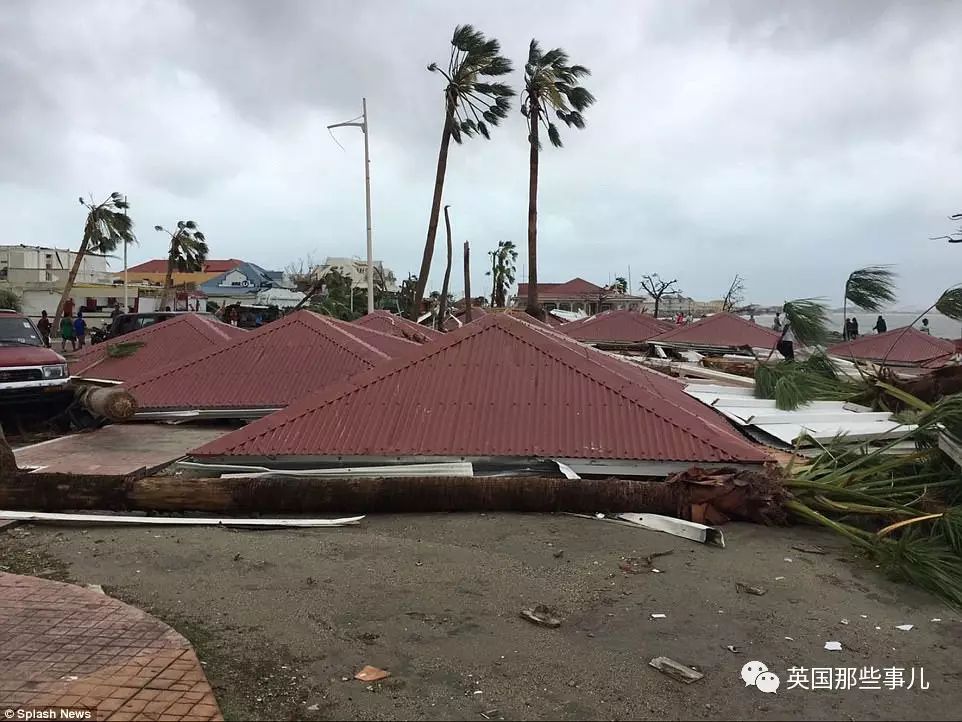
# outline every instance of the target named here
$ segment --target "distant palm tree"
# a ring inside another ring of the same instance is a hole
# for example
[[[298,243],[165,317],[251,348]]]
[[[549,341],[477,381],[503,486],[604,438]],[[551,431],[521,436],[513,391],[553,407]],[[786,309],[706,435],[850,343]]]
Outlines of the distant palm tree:
[[[541,310],[538,295],[537,254],[537,203],[540,142],[539,137],[539,125],[544,124],[551,144],[558,148],[563,145],[557,128],[549,118],[550,110],[569,127],[584,128],[585,124],[582,114],[595,100],[594,96],[579,84],[579,79],[591,74],[587,68],[579,65],[568,65],[569,59],[566,51],[557,48],[543,53],[537,41],[532,39],[525,71],[525,86],[521,100],[521,111],[527,118],[529,146],[528,265],[528,286],[527,313],[541,318]]]
[[[484,274],[492,277],[492,285],[491,306],[496,307],[502,307],[506,306],[507,291],[513,284],[515,280],[516,262],[518,255],[514,241],[499,241],[497,250],[488,253],[492,259],[492,269]]]
[[[166,276],[160,305],[162,309],[168,304],[173,285],[173,273],[175,268],[179,273],[196,272],[203,271],[209,249],[204,234],[197,229],[197,224],[191,220],[177,222],[177,231],[171,231],[159,225],[154,226],[155,231],[167,233],[170,237]]]
[[[623,277],[615,277],[615,281],[610,288],[614,291],[621,294],[628,294],[628,281]]]
[[[414,302],[409,310],[409,316],[415,321],[419,313],[431,267],[439,218],[449,145],[451,139],[460,144],[465,136],[470,137],[477,133],[489,139],[489,126],[496,126],[507,114],[510,98],[516,94],[507,84],[482,82],[482,78],[504,75],[512,70],[511,61],[500,55],[500,44],[496,39],[489,39],[469,25],[456,26],[451,42],[451,51],[446,71],[433,62],[427,70],[440,73],[447,82],[444,91],[445,107],[444,118],[431,211],[422,261],[415,291]]]
[[[65,305],[69,298],[84,257],[89,253],[104,255],[112,253],[122,243],[127,244],[137,242],[133,230],[133,223],[126,212],[129,206],[124,196],[118,192],[114,192],[105,200],[99,204],[94,204],[93,200],[85,201],[81,196],[78,201],[88,210],[82,242],[77,252],[54,316],[53,329],[58,329]]]

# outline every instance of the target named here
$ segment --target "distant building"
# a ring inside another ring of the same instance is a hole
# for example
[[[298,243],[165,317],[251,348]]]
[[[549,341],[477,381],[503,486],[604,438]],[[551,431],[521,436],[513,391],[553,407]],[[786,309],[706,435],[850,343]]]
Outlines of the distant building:
[[[327,257],[323,264],[314,269],[313,275],[315,279],[321,279],[331,271],[336,270],[341,274],[351,279],[352,288],[367,290],[367,261],[361,259],[341,257]],[[395,274],[380,261],[376,260],[372,262],[375,287],[381,286],[385,293],[393,294],[398,292],[398,288]]]
[[[558,310],[573,312],[582,311],[590,315],[606,310],[623,309],[643,310],[647,297],[622,293],[609,287],[603,287],[577,277],[562,283],[538,283],[539,302],[547,311]],[[515,307],[523,308],[527,301],[528,283],[519,283],[514,302]]]
[[[304,295],[289,291],[283,272],[268,271],[255,264],[241,261],[235,266],[200,284],[197,290],[209,299],[221,306],[235,303],[284,306],[295,305]]]
[[[38,246],[21,245],[0,245],[0,282],[6,287],[14,290],[21,289],[27,284],[38,283],[53,283],[62,290],[76,258],[76,253],[69,250]],[[109,282],[106,257],[86,254],[82,260],[75,283],[87,283]]]
[[[174,270],[172,277],[174,287],[188,288],[201,284],[239,266],[243,261],[236,259],[210,259],[204,262],[203,270],[195,272],[188,272],[182,273]],[[127,268],[127,275],[128,283],[138,283],[162,285],[165,281],[167,269],[167,259],[153,259]],[[123,280],[124,272],[117,272],[114,277]]]

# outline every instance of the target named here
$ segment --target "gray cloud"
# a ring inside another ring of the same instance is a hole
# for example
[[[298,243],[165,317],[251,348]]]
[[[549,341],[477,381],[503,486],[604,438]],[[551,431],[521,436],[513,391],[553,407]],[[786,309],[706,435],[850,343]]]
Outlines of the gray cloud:
[[[217,256],[238,256],[276,268],[301,255],[360,255],[365,244],[360,133],[346,128],[338,133],[344,151],[332,142],[324,126],[355,116],[365,94],[371,110],[376,250],[400,275],[417,269],[424,239],[441,123],[440,84],[424,66],[445,57],[453,25],[469,21],[498,39],[518,67],[533,34],[547,46],[560,45],[593,70],[589,86],[598,98],[584,131],[567,131],[564,150],[546,148],[542,161],[540,275],[546,282],[578,275],[594,280],[653,271],[679,277],[684,290],[702,298],[719,297],[735,271],[746,275],[751,299],[765,303],[801,295],[839,296],[842,280],[854,266],[884,262],[899,264],[902,305],[921,305],[939,288],[958,282],[958,249],[926,239],[950,228],[945,215],[962,210],[962,125],[961,6],[951,2],[757,1],[492,3],[469,11],[449,3],[333,2],[236,0],[30,3],[13,0],[0,15],[0,189],[10,242],[76,243],[81,221],[77,193],[127,192],[142,234],[137,259],[163,255],[161,239],[145,229],[187,216],[200,221]],[[472,240],[475,288],[484,289],[483,254],[503,238],[525,245],[527,163],[524,123],[516,108],[488,142],[476,138],[452,150],[444,198],[452,207],[456,238]],[[439,281],[443,262],[440,242],[432,279]]]

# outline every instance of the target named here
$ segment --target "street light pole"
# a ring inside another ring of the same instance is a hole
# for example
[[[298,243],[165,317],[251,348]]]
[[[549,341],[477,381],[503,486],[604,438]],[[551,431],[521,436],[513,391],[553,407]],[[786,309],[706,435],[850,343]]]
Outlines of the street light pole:
[[[366,104],[366,98],[362,98],[362,113],[360,121],[355,120],[326,126],[329,130],[338,127],[360,127],[364,136],[365,187],[366,209],[366,227],[367,263],[366,274],[367,296],[367,312],[371,314],[374,310],[373,254],[371,200],[368,120]]]

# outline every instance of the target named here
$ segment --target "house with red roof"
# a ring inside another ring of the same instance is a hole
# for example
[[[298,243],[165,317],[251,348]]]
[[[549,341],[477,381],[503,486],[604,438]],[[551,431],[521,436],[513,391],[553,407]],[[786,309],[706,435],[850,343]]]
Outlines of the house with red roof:
[[[670,323],[657,319],[653,316],[629,309],[618,309],[608,311],[560,326],[558,330],[577,340],[599,346],[626,346],[640,344],[673,328]]]
[[[258,417],[287,406],[322,387],[370,369],[393,358],[412,355],[421,347],[417,343],[307,311],[301,310],[215,347],[207,348],[134,379],[125,386],[137,401],[142,418],[194,411],[212,418],[245,418]]]
[[[245,330],[221,322],[210,316],[185,313],[99,344],[88,346],[70,360],[69,367],[72,376],[80,378],[124,382],[132,380],[203,350],[211,349],[247,334]]]
[[[716,350],[740,349],[747,347],[765,349],[773,349],[781,336],[772,329],[766,328],[732,313],[720,312],[686,325],[679,326],[651,338],[650,342],[659,345],[693,349]]]
[[[856,339],[831,346],[827,350],[830,355],[843,359],[878,363],[885,361],[885,365],[929,368],[933,368],[944,365],[957,357],[956,343],[924,333],[913,327],[901,327],[880,334],[862,336]]]
[[[648,297],[621,293],[614,291],[609,287],[600,286],[579,277],[560,283],[538,283],[539,302],[546,311],[557,309],[568,311],[583,311],[589,314],[621,308],[642,310]],[[526,304],[528,289],[528,283],[519,283],[514,302],[515,307],[523,308]]]
[[[415,355],[378,365],[362,373],[313,391],[284,409],[190,452],[200,460],[244,464],[268,459],[290,465],[381,464],[417,460],[421,462],[461,460],[510,468],[545,460],[560,460],[579,473],[660,476],[692,465],[757,465],[769,460],[766,454],[732,428],[722,416],[686,394],[678,381],[594,349],[509,314],[489,314],[431,344],[421,345]]]

